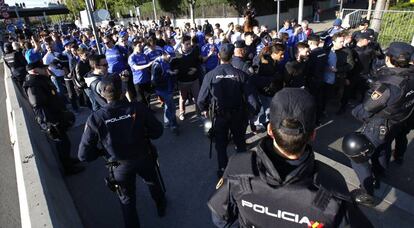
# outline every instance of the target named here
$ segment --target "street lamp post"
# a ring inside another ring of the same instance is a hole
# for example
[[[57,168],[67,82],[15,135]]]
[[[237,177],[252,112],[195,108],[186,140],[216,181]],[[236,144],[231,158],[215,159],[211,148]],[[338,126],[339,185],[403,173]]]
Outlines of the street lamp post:
[[[155,22],[157,19],[156,9],[155,0],[152,0],[153,4],[154,19]]]
[[[280,0],[273,0],[277,2],[277,21],[276,30],[278,31],[280,27],[279,28],[280,24]]]
[[[303,12],[304,4],[304,0],[299,0],[298,13],[298,22],[300,25],[303,19]]]
[[[92,7],[90,1],[91,0],[85,0],[86,4],[86,9],[89,21],[90,26],[91,25],[94,37],[95,37],[97,50],[98,50],[98,54],[102,54],[99,43],[99,39],[97,31],[95,24],[95,21],[93,16]]]

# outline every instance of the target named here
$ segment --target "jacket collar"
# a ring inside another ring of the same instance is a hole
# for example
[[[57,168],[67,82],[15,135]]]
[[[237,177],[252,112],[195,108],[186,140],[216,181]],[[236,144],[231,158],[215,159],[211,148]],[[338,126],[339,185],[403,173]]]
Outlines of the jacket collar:
[[[266,153],[265,150],[269,150],[268,146],[265,145],[270,142],[268,141],[273,139],[269,137],[265,137],[256,148],[256,152],[257,156],[256,163],[258,170],[260,178],[267,182],[269,185],[278,186],[286,185],[291,183],[311,181],[314,173],[314,154],[311,147],[308,145],[306,148],[304,153],[300,159],[293,161],[286,161],[297,165],[297,168],[287,174],[284,180],[280,177],[279,173]]]

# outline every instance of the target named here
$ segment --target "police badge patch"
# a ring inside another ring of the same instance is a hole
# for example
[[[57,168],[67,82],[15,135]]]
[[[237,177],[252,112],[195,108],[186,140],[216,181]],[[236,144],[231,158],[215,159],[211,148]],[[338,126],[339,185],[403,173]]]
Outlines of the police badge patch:
[[[376,90],[371,94],[371,99],[373,100],[377,100],[381,98],[383,94]]]

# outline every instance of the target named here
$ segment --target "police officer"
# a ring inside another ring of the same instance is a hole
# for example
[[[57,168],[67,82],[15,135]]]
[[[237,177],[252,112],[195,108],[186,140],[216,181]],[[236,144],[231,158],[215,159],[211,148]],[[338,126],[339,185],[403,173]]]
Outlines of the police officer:
[[[248,82],[247,75],[243,72],[231,66],[230,62],[234,51],[234,46],[230,44],[224,44],[220,47],[219,56],[221,64],[213,70],[206,74],[203,81],[198,98],[198,106],[207,118],[207,112],[209,105],[213,105],[213,113],[209,113],[215,118],[213,125],[216,142],[215,147],[218,155],[218,168],[217,175],[221,177],[227,164],[228,160],[226,149],[227,148],[229,131],[230,130],[233,136],[233,140],[237,148],[238,153],[246,150],[245,139],[245,134],[247,126],[248,114],[248,107],[253,113],[257,108],[256,100],[253,95],[252,90]]]
[[[231,63],[233,67],[242,71],[246,73],[247,75],[251,76],[254,72],[250,62],[246,61],[245,62],[246,49],[247,47],[245,41],[241,40],[239,40],[234,43],[235,48],[234,53],[234,55],[231,61]]]
[[[15,51],[10,43],[6,43],[4,46],[5,52],[4,60],[7,66],[10,68],[13,80],[18,84],[20,89],[25,79],[26,73],[26,67],[27,63],[21,51],[15,50],[17,51]]]
[[[152,113],[149,108],[139,102],[133,102],[129,103],[125,100],[121,100],[121,93],[122,82],[118,76],[104,76],[101,81],[100,86],[102,93],[108,104],[103,107],[89,116],[85,128],[79,147],[78,155],[80,160],[89,162],[95,160],[101,155],[106,157],[110,171],[109,176],[109,184],[118,194],[121,204],[125,227],[129,228],[139,227],[139,221],[136,208],[136,174],[140,175],[148,185],[152,197],[156,204],[159,217],[164,216],[166,207],[166,201],[159,174],[156,164],[156,159],[150,139],[155,139],[160,137],[163,132],[163,126]],[[98,148],[98,143],[102,144],[104,152],[100,152]]]
[[[364,134],[375,147],[375,150],[371,157],[371,165],[367,162],[358,163],[351,159],[351,163],[361,183],[361,192],[354,197],[358,202],[372,206],[372,198],[374,191],[374,187],[378,187],[379,182],[379,178],[383,173],[388,164],[389,157],[391,156],[391,144],[394,139],[399,139],[406,136],[411,128],[410,123],[413,117],[414,99],[414,80],[412,79],[413,69],[409,67],[409,63],[411,55],[407,51],[406,44],[398,42],[391,43],[386,54],[386,66],[379,70],[375,75],[378,80],[372,83],[370,95],[364,99],[364,103],[356,107],[352,112],[355,118],[363,122],[362,134]],[[393,155],[398,159],[402,159],[402,155],[407,147],[403,140],[396,140],[397,143],[396,148],[406,147]]]
[[[314,96],[317,107],[317,121],[319,124],[323,114],[323,84],[324,86],[323,76],[326,66],[327,68],[328,55],[327,51],[321,47],[319,47],[320,37],[316,35],[310,35],[308,39],[308,44],[310,49],[309,60],[308,67],[309,65],[309,72],[308,76],[306,80],[306,87],[309,88],[310,93]]]
[[[359,33],[355,35],[356,44],[353,50],[355,62],[355,66],[353,70],[353,74],[350,78],[353,89],[353,91],[358,93],[362,95],[362,99],[369,87],[369,81],[372,80],[371,75],[371,71],[373,63],[376,57],[375,51],[369,46],[370,40],[371,39],[367,31],[364,33]]]
[[[414,47],[406,43],[400,42],[391,43],[386,54],[386,64],[387,68],[382,69],[377,73],[382,77],[387,77],[388,74],[392,74],[407,79],[409,83],[407,84],[408,88],[407,91],[410,95],[407,100],[408,105],[412,98],[414,100],[412,93],[414,93],[414,70],[413,66],[409,64],[412,60],[414,56]],[[414,128],[414,115],[412,112],[414,111],[411,105],[406,111],[410,111],[409,115],[403,123],[398,125],[397,130],[398,130],[395,134],[395,149],[393,154],[394,160],[397,164],[402,164],[404,154],[407,148],[408,143],[407,138],[408,133]]]
[[[66,108],[65,104],[62,99],[58,94],[55,87],[52,83],[48,74],[47,68],[40,59],[39,59],[28,64],[27,67],[28,74],[24,83],[23,87],[26,92],[29,101],[34,111],[35,117],[42,130],[45,131],[55,144],[58,155],[63,167],[64,174],[68,175],[75,174],[82,171],[84,167],[76,165],[80,160],[70,157],[71,145],[66,132],[73,124],[75,120],[73,113],[69,112]]]
[[[217,191],[209,200],[208,205],[212,212],[213,222],[219,227],[229,227],[236,224],[240,227],[297,227],[301,226],[316,227],[337,227],[341,225],[349,225],[353,227],[373,227],[367,219],[349,198],[345,180],[339,172],[327,165],[316,160],[313,150],[308,143],[315,138],[316,116],[316,107],[313,97],[306,91],[299,88],[285,88],[275,94],[271,102],[270,122],[267,127],[268,136],[262,139],[259,145],[250,152],[237,154],[231,158],[222,179],[220,179],[216,187]]]

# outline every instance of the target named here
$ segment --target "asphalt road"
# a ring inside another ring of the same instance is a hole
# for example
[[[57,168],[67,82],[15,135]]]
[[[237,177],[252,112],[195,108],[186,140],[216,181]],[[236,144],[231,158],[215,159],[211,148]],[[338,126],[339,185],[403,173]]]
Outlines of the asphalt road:
[[[0,227],[5,228],[13,228],[20,227],[20,213],[17,189],[14,156],[13,151],[10,143],[10,139],[6,109],[6,95],[4,83],[4,68],[3,63],[0,63],[0,75],[2,75],[0,82],[0,110],[2,110],[0,116],[0,189]]]
[[[202,228],[213,227],[206,203],[209,197],[214,191],[217,180],[216,175],[217,163],[214,151],[212,160],[208,159],[209,142],[203,134],[201,122],[193,117],[180,122],[181,135],[177,136],[166,130],[161,138],[155,141],[160,154],[161,171],[165,180],[167,191],[168,207],[166,217],[159,219],[156,214],[156,210],[145,184],[138,177],[137,186],[137,207],[142,227],[169,228],[173,227],[188,228],[198,227]],[[122,227],[122,216],[116,195],[109,191],[104,184],[103,179],[108,175],[103,160],[99,159],[89,164],[85,172],[65,179],[77,207],[82,220],[86,228],[98,227],[107,228]],[[315,151],[339,163],[350,166],[348,159],[340,152],[341,138],[347,133],[355,130],[361,125],[348,113],[341,116],[335,116],[336,106],[331,104],[328,111],[328,116],[325,120],[328,124],[317,131],[317,139],[312,143]],[[408,152],[406,162],[400,167],[392,163],[384,182],[414,196],[413,168],[414,154]],[[399,210],[389,210],[386,215],[382,212],[368,211],[370,218],[382,227],[390,227],[381,223],[380,217],[390,221],[386,224],[398,224],[399,216],[404,220],[407,215]],[[80,124],[69,133],[72,139],[72,153],[75,155],[83,129],[82,120],[86,118],[88,113],[86,111],[79,117]],[[411,133],[409,151],[414,151],[413,135]],[[256,141],[257,137],[250,137],[247,142]],[[161,120],[161,110],[157,108],[157,115]],[[234,153],[233,146],[229,145],[228,149]]]

